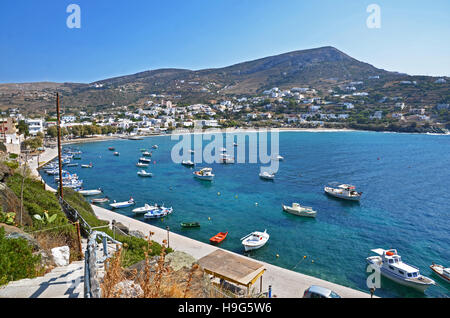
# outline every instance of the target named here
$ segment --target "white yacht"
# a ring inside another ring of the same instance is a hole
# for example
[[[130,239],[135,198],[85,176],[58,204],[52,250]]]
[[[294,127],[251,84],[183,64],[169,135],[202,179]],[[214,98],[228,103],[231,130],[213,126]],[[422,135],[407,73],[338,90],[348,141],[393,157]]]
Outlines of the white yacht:
[[[342,184],[337,187],[338,188],[328,187],[324,187],[324,190],[327,194],[337,198],[354,201],[359,201],[361,197],[362,193],[363,192],[357,192],[355,186],[346,184]]]
[[[368,263],[377,271],[380,271],[382,275],[402,285],[410,287],[423,292],[429,287],[436,284],[433,280],[420,274],[420,272],[418,268],[403,262],[396,249],[385,250],[380,248],[376,249],[372,249],[371,251],[379,255],[375,256],[371,256],[366,259]]]
[[[133,198],[130,198],[130,200],[122,202],[116,202],[116,200],[112,201],[114,202],[109,205],[113,208],[121,208],[128,207],[135,204],[135,202]]]
[[[257,231],[253,232],[242,238],[241,239],[243,247],[244,245],[245,251],[247,251],[254,250],[260,248],[266,244],[270,237],[266,230],[263,232],[259,232]]]
[[[194,177],[198,178],[199,179],[208,181],[212,181],[215,175],[212,172],[212,168],[204,168],[199,171],[197,171],[193,172]]]
[[[282,205],[284,211],[294,215],[300,216],[311,217],[316,217],[316,213],[318,213],[311,208],[313,207],[306,207],[302,206],[298,203],[293,203],[292,206],[290,206]]]

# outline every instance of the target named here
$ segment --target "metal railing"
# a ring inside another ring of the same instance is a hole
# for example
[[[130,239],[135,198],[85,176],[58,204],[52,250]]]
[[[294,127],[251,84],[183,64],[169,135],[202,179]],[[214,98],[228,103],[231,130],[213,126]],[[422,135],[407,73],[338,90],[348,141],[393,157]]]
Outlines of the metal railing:
[[[74,222],[79,221],[80,227],[83,232],[88,238],[88,242],[85,253],[84,293],[84,298],[101,298],[101,291],[97,268],[97,263],[101,263],[111,256],[108,252],[108,240],[117,245],[122,245],[122,243],[112,238],[104,232],[94,230],[105,227],[109,227],[109,224],[97,227],[91,227],[78,211],[74,208],[66,201],[59,197],[60,204],[67,217]],[[97,250],[99,246],[98,242],[101,237],[103,248],[103,257],[97,259]],[[112,224],[113,230],[116,224]]]

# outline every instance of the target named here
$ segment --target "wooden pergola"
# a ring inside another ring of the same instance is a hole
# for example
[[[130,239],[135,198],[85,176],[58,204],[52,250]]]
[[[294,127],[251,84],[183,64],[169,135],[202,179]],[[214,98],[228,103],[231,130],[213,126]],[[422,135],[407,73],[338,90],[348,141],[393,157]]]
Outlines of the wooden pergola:
[[[205,272],[213,276],[235,284],[247,287],[247,293],[249,293],[251,285],[252,287],[260,277],[260,293],[262,290],[262,276],[266,269],[263,265],[248,258],[239,256],[219,249],[200,259],[198,262]]]

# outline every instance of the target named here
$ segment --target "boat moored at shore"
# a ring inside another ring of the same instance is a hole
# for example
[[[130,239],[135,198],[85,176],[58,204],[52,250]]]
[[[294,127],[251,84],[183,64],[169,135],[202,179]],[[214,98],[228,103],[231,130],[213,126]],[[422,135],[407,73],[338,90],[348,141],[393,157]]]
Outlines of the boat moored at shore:
[[[135,202],[133,198],[130,198],[130,200],[122,202],[116,202],[114,199],[114,202],[110,204],[110,207],[115,208],[113,209],[123,208],[131,206],[135,204]]]
[[[259,232],[257,231],[253,232],[242,238],[241,239],[243,247],[244,245],[245,251],[255,250],[260,248],[266,244],[270,237],[271,236],[267,233],[267,229],[263,232]]]
[[[372,268],[379,272],[384,276],[402,285],[413,288],[422,292],[436,283],[431,279],[420,274],[420,272],[418,268],[403,262],[396,249],[385,250],[380,248],[377,249],[372,249],[371,251],[379,255],[375,256],[371,256],[366,259],[368,264],[372,265]]]

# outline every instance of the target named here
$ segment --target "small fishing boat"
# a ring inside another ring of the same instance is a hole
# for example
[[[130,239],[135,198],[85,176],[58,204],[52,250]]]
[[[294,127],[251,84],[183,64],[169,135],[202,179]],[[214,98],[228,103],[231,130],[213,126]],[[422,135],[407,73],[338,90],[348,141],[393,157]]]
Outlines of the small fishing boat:
[[[73,167],[78,166],[78,163],[71,163],[67,164],[67,167]]]
[[[263,172],[259,174],[260,178],[267,180],[274,180],[275,176],[275,175],[273,172],[272,174],[266,171]]]
[[[90,196],[97,195],[103,192],[102,191],[101,189],[97,189],[95,190],[79,190],[77,191],[78,193],[83,195],[86,196]]]
[[[213,243],[220,243],[227,237],[228,233],[229,232],[220,232],[214,236],[210,238],[210,242]]]
[[[91,163],[89,164],[84,164],[80,166],[83,168],[93,168],[93,164]]]
[[[346,184],[342,184],[337,187],[338,188],[328,187],[324,187],[324,189],[325,193],[334,197],[347,200],[355,201],[359,201],[361,197],[362,193],[363,192],[359,192],[355,191],[355,186],[350,185]]]
[[[152,205],[146,204],[142,207],[136,208],[132,210],[133,213],[138,214],[142,214],[156,210],[160,209],[159,208],[159,206],[155,204],[156,205]]]
[[[304,207],[297,203],[293,203],[292,206],[281,205],[284,211],[294,215],[300,216],[311,217],[316,217],[316,211],[313,210],[312,207]]]
[[[181,164],[185,166],[187,166],[191,167],[195,166],[194,162],[193,162],[190,160],[183,160]]]
[[[105,198],[96,198],[91,200],[91,203],[95,204],[96,203],[105,203],[109,202],[109,198],[107,197],[103,197]]]
[[[140,157],[139,160],[140,162],[149,163],[151,162],[151,159],[148,159],[144,157]]]
[[[142,171],[138,171],[137,174],[138,175],[142,177],[152,177],[153,175],[152,173],[148,172],[144,171],[146,170],[140,170]]]
[[[405,286],[410,287],[423,292],[429,287],[435,284],[434,280],[431,279],[422,275],[417,267],[404,263],[395,249],[386,250],[380,248],[370,250],[378,256],[371,256],[366,258],[367,263],[372,266],[373,269],[393,281]]]
[[[231,155],[225,154],[221,154],[221,157],[220,162],[224,164],[232,164],[234,163],[234,159],[229,156]]]
[[[437,275],[448,283],[450,283],[450,268],[446,268],[442,265],[440,265],[433,263],[430,267],[433,271]]]
[[[273,156],[272,159],[273,160],[279,161],[283,161],[284,159],[284,157],[280,156],[282,155],[277,154]]]
[[[156,144],[151,147],[154,149],[158,149],[158,144],[157,146]]]
[[[118,152],[114,152],[114,154],[115,156],[119,156],[121,154]]]
[[[162,207],[161,208],[154,210],[151,211],[144,214],[144,218],[147,219],[161,218],[166,216],[172,213],[173,209],[172,207],[168,208]]]
[[[133,198],[130,198],[130,200],[122,202],[116,202],[114,199],[114,203],[113,203],[109,205],[113,208],[119,209],[117,208],[123,208],[131,206],[135,204],[135,202]]]
[[[147,163],[139,162],[135,165],[138,167],[147,167],[150,165]]]
[[[181,225],[181,227],[186,228],[195,228],[200,227],[200,223],[198,222],[183,222],[179,225]]]
[[[241,239],[243,247],[244,245],[245,251],[255,250],[260,248],[266,244],[270,237],[266,230],[263,232],[259,232],[257,231],[253,232],[242,238]]]
[[[113,147],[108,147],[108,150],[113,151],[116,149]]]
[[[146,156],[151,157],[152,155],[152,153],[147,151],[146,151],[141,154],[144,156]]]
[[[194,177],[195,177],[201,180],[212,181],[215,175],[213,174],[212,173],[212,168],[204,168],[199,171],[197,171],[193,172]]]

